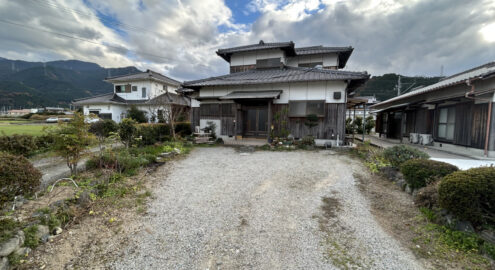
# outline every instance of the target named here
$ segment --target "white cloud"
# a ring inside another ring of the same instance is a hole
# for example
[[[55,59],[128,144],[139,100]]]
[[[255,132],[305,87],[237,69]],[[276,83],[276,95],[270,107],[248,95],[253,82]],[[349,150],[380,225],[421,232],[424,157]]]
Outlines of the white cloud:
[[[495,24],[495,2],[490,0],[463,1],[459,0],[346,0],[253,0],[246,7],[245,14],[259,13],[257,20],[249,25],[237,24],[232,17],[232,12],[222,0],[110,0],[104,1],[86,0],[90,7],[86,6],[82,0],[18,1],[0,0],[0,19],[10,21],[53,32],[65,33],[99,43],[118,45],[124,49],[117,49],[6,24],[0,22],[0,45],[1,57],[34,61],[47,61],[61,59],[76,59],[95,62],[103,66],[112,67],[134,65],[141,69],[151,68],[179,79],[194,79],[227,73],[229,65],[215,54],[216,49],[259,42],[260,38],[268,42],[293,40],[297,46],[319,45],[340,46],[354,46],[355,50],[348,63],[348,70],[366,70],[373,74],[392,72],[414,75],[438,75],[441,64],[449,74],[494,60]],[[121,24],[118,32],[105,25],[96,15],[96,11],[117,19]],[[122,53],[126,48],[134,52]],[[82,12],[71,12],[72,8]]]

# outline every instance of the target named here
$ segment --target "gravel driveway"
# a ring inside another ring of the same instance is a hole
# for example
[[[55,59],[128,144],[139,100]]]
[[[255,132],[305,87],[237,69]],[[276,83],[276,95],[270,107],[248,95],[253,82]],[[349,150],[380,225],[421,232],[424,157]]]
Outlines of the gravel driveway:
[[[115,269],[349,269],[355,268],[370,269],[424,269],[423,265],[415,259],[411,252],[403,247],[380,227],[370,212],[368,203],[359,190],[352,174],[365,171],[359,162],[345,156],[328,151],[266,152],[240,153],[231,148],[217,147],[213,148],[197,148],[185,159],[176,162],[171,172],[161,168],[157,177],[163,177],[162,185],[152,192],[156,199],[151,202],[140,231],[132,237],[129,245],[121,248],[119,259],[109,263],[108,267]]]

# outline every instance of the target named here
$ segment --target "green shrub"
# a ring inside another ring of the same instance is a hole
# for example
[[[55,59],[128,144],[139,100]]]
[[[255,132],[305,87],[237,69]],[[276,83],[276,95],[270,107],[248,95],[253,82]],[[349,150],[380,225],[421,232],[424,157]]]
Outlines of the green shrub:
[[[484,167],[480,168],[475,168],[464,171],[458,171],[446,176],[441,180],[439,188],[439,202],[442,207],[450,211],[461,219],[471,221],[474,225],[489,224],[495,224],[495,167]]]
[[[89,132],[93,133],[95,136],[104,138],[108,137],[113,133],[118,131],[118,124],[112,120],[108,119],[104,119],[106,120],[96,122],[91,124],[89,127]]]
[[[38,229],[37,225],[34,225],[27,227],[23,230],[24,232],[25,237],[24,246],[28,247],[32,249],[35,249],[40,243],[39,244],[39,239],[36,235],[38,231]]]
[[[37,146],[39,152],[41,150],[46,150],[52,147],[55,142],[55,137],[53,136],[54,135],[49,133],[47,134],[42,135],[38,136],[35,136],[35,142]]]
[[[136,170],[142,166],[148,165],[150,163],[148,155],[132,155],[128,149],[122,149],[117,151],[105,151],[101,156],[101,164],[99,156],[94,156],[87,160],[86,165],[86,169],[95,169],[100,167],[100,163],[102,168],[114,170],[120,173],[131,175],[135,174]]]
[[[412,159],[428,159],[429,155],[424,152],[412,147],[404,145],[399,145],[388,148],[386,148],[383,153],[384,157],[395,167],[400,168],[400,165],[406,161]]]
[[[412,159],[406,161],[401,165],[400,169],[404,177],[404,178],[411,188],[419,188],[424,187],[433,182],[445,176],[458,170],[456,166],[443,162],[431,160],[423,159]]]
[[[301,139],[300,144],[304,146],[313,146],[315,145],[315,141],[313,136],[309,135],[305,136]]]
[[[124,118],[120,124],[119,122],[119,129],[118,133],[121,141],[127,148],[131,146],[132,145],[137,134],[137,132],[136,121],[133,120],[128,118]]]
[[[0,136],[0,151],[2,151],[17,155],[29,156],[38,149],[35,137],[30,135],[23,135],[16,134],[9,136]]]
[[[192,134],[191,123],[189,122],[182,122],[178,123],[175,123],[175,133],[181,136],[184,136]]]
[[[40,185],[40,181],[42,174],[35,168],[32,165],[25,157],[0,152],[0,206],[10,201],[14,200],[15,196],[21,195],[26,196],[30,196],[36,192]]]
[[[152,145],[156,143],[170,140],[170,126],[166,124],[159,123],[155,124],[139,124],[137,128],[137,137],[140,137],[140,141],[139,144],[143,146],[144,145]]]
[[[129,110],[127,113],[127,117],[134,120],[139,123],[147,123],[148,121],[148,119],[145,112],[138,109],[137,108],[137,107],[133,105]]]

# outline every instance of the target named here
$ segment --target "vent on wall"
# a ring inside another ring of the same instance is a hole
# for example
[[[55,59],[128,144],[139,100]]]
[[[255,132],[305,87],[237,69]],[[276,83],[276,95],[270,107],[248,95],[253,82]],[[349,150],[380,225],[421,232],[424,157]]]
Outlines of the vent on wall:
[[[337,100],[341,99],[341,92],[335,92],[333,93],[333,97],[336,101]]]
[[[259,59],[256,62],[256,67],[257,69],[272,68],[281,67],[282,63],[281,64],[281,59],[280,57],[278,58]]]

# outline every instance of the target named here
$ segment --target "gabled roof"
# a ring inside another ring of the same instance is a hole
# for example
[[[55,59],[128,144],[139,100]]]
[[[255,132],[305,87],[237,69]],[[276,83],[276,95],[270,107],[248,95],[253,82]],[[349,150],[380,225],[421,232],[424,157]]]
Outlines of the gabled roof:
[[[442,79],[442,80],[437,83],[424,87],[418,89],[404,94],[384,101],[373,106],[373,107],[382,108],[387,105],[391,103],[395,103],[404,99],[418,95],[435,91],[445,88],[463,83],[466,83],[467,80],[474,80],[487,78],[492,76],[495,72],[495,62],[489,62],[489,63],[467,70]]]
[[[320,54],[333,53],[337,53],[339,58],[339,68],[344,68],[348,60],[354,49],[355,48],[349,47],[325,47],[321,45],[320,46],[316,46],[306,47],[295,48],[296,54],[296,55],[300,56],[301,55],[311,55]]]
[[[243,46],[221,49],[217,50],[217,54],[228,62],[230,62],[230,58],[233,53],[246,52],[261,50],[272,49],[281,49],[286,51],[286,55],[291,56],[295,55],[294,44],[292,41],[288,42],[284,42],[266,43],[261,39],[260,42],[256,44],[247,45]]]
[[[352,87],[357,87],[367,81],[370,75],[365,72],[355,72],[336,70],[298,67],[283,67],[285,68],[261,69],[254,69],[243,72],[234,73],[221,76],[192,81],[188,81],[184,82],[183,86],[188,88],[197,89],[206,86],[233,85],[244,85],[263,84],[276,83],[299,82],[311,81],[348,80],[352,81]]]
[[[116,94],[112,92],[112,93],[103,94],[86,98],[77,99],[72,102],[74,105],[79,106],[97,104],[103,104],[126,105],[152,105],[169,104],[190,106],[189,99],[183,96],[172,93],[165,93],[158,96],[152,99],[148,100],[128,100],[124,99]]]
[[[128,75],[118,76],[106,78],[105,77],[105,81],[113,83],[123,82],[127,82],[143,80],[151,80],[174,85],[179,85],[182,83],[178,81],[173,79],[154,71],[148,69],[146,72],[137,73]]]

